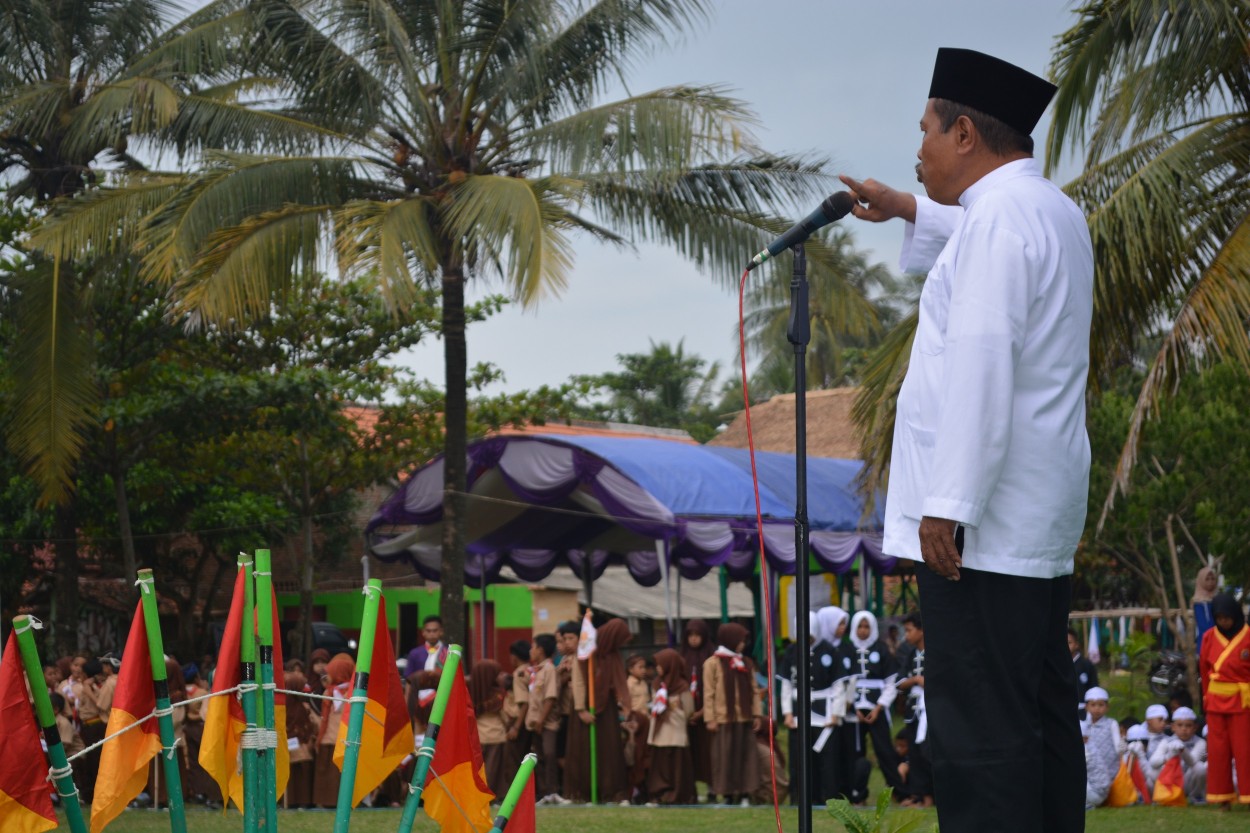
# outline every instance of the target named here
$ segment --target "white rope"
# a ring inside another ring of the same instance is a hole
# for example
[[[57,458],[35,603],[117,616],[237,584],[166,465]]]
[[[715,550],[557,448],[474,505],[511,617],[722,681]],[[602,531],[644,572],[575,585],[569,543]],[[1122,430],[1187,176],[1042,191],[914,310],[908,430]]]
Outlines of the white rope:
[[[161,746],[162,750],[168,759],[172,760],[176,751],[177,747],[184,744],[184,740],[181,738],[175,738],[174,742],[170,747]]]
[[[153,593],[154,576],[149,574],[148,578],[139,578],[133,583],[137,586],[139,586],[143,595],[149,595]]]
[[[56,787],[58,796],[64,799],[79,795],[79,792],[76,785],[71,778],[70,782],[71,792],[61,792],[60,784],[57,784],[58,779],[72,776],[73,772],[72,767],[68,766],[61,768],[53,766],[49,768],[49,773],[45,780],[53,783]]]
[[[241,735],[240,746],[245,749],[277,749],[278,735],[275,730],[248,727]]]
[[[175,705],[171,704],[169,708],[164,709],[158,708],[152,713],[155,717],[159,718],[173,715],[175,709]],[[181,702],[176,706],[182,706]]]
[[[252,575],[257,577],[261,576],[270,577],[272,576],[272,572],[268,571],[264,571],[254,570]]]
[[[23,626],[14,628],[15,633],[20,634],[30,630],[42,630],[44,626],[41,620],[32,615],[27,617],[27,623]]]
[[[67,761],[74,761],[99,748],[109,741],[135,729],[139,728],[147,721],[159,715],[154,711],[138,720],[134,723],[111,735],[107,736],[98,742],[89,746],[69,757]],[[227,696],[238,691],[240,687],[236,687],[181,701],[173,706],[178,707],[219,696]]]
[[[377,593],[380,599],[381,593],[381,588],[376,586],[366,584],[362,589],[362,595],[369,597],[373,594]]]

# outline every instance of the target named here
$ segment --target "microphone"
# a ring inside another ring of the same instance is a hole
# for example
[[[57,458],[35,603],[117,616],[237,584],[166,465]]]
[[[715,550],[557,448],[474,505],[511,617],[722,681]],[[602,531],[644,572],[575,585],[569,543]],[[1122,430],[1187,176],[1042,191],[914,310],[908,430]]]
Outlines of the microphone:
[[[849,191],[840,191],[826,198],[816,210],[777,238],[766,248],[753,257],[746,268],[748,272],[785,250],[804,241],[817,230],[840,219],[848,213],[856,203]]]

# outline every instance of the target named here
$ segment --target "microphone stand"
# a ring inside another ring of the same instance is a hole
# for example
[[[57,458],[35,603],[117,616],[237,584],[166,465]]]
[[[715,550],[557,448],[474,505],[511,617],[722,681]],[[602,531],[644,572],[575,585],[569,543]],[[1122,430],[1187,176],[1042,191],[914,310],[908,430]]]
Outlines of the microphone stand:
[[[811,659],[808,630],[808,612],[810,608],[810,591],[808,558],[809,524],[807,505],[806,440],[806,378],[805,355],[810,338],[809,293],[806,271],[806,257],[803,243],[791,247],[794,253],[793,274],[791,284],[791,306],[787,329],[787,340],[793,345],[795,357],[796,451],[795,566],[797,640],[799,642],[796,716],[797,722],[797,747],[803,757],[794,765],[797,777],[798,833],[812,833],[811,774]]]

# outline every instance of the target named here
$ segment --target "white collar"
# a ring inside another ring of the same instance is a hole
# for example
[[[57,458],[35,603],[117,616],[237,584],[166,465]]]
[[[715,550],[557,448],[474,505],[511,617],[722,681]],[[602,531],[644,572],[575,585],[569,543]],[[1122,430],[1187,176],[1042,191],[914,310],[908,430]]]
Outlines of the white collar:
[[[1015,178],[1025,176],[1042,177],[1041,167],[1035,158],[1029,157],[1008,162],[994,169],[986,174],[966,189],[959,197],[959,203],[965,209],[970,208],[977,199],[1002,183]]]

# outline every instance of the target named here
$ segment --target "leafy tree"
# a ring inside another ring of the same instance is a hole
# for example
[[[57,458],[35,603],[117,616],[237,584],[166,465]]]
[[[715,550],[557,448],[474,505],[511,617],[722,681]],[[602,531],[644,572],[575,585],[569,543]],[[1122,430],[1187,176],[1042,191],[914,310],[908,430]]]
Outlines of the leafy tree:
[[[675,347],[666,342],[652,343],[650,353],[618,354],[617,358],[623,368],[620,372],[575,377],[577,381],[607,395],[607,402],[587,410],[596,418],[650,426],[686,429],[697,441],[704,442],[714,436],[717,419],[711,411],[711,396],[720,368],[715,362],[710,365],[699,356],[685,354],[683,339]]]
[[[882,324],[899,317],[892,304],[901,284],[883,264],[869,264],[867,254],[854,248],[854,236],[846,227],[838,227],[822,236],[832,259],[808,268],[810,341],[805,352],[808,389],[817,390],[855,383],[863,358],[856,352],[873,346],[879,339]],[[758,381],[772,393],[793,393],[793,348],[787,339],[791,302],[791,276],[787,269],[776,269],[765,280],[750,282],[745,300],[748,350],[754,355],[763,355]],[[874,315],[864,315],[864,298],[883,297],[873,305]],[[780,386],[767,383],[769,379],[785,380]],[[789,368],[788,378],[782,368]]]
[[[1076,22],[1057,38],[1050,71],[1059,86],[1053,123],[1045,145],[1048,169],[1054,172],[1066,150],[1083,155],[1084,171],[1064,188],[1087,214],[1094,247],[1096,277],[1091,345],[1090,391],[1111,383],[1117,369],[1140,361],[1148,366],[1121,449],[1116,478],[1109,484],[1098,516],[1105,517],[1115,498],[1128,484],[1145,424],[1185,373],[1215,361],[1233,361],[1250,368],[1250,343],[1245,322],[1250,318],[1250,108],[1250,6],[1233,0],[1175,3],[1164,0],[1087,0],[1076,9]],[[868,486],[877,488],[885,478],[893,427],[893,404],[909,355],[911,333],[902,331],[891,337],[870,368],[856,414],[870,471]],[[1154,354],[1141,356],[1133,350],[1155,335],[1161,336]]]
[[[215,121],[218,145],[202,139],[191,116],[165,132],[172,144],[203,150],[204,167],[191,176],[133,174],[70,209],[38,238],[53,253],[139,246],[149,278],[172,288],[181,303],[203,321],[236,322],[267,311],[276,287],[285,286],[295,266],[318,262],[323,244],[332,244],[344,273],[372,275],[397,309],[413,301],[425,285],[440,291],[445,360],[445,516],[441,593],[448,635],[462,636],[465,466],[468,402],[464,286],[470,278],[501,278],[512,295],[528,305],[559,291],[566,281],[575,233],[616,244],[643,240],[667,242],[700,265],[726,275],[740,267],[742,252],[786,227],[769,208],[824,192],[819,161],[767,155],[750,138],[751,113],[717,88],[668,87],[604,104],[603,89],[663,37],[705,14],[704,0],[537,0],[520,4],[509,0],[394,0],[243,3],[218,0],[177,28],[165,54],[179,66],[228,55],[247,70],[233,82],[251,92],[249,112],[267,115],[265,136],[250,128],[249,113],[230,113]],[[808,256],[817,261],[826,254],[815,244]]]
[[[1140,439],[1141,465],[1133,469],[1127,493],[1099,530],[1098,508],[1116,473],[1124,433],[1133,418],[1136,388],[1107,392],[1089,415],[1094,462],[1091,475],[1090,511],[1078,565],[1079,574],[1088,584],[1091,572],[1117,566],[1135,579],[1140,598],[1158,606],[1172,623],[1179,615],[1189,623],[1181,643],[1190,655],[1190,687],[1196,695],[1193,618],[1189,603],[1194,575],[1209,557],[1222,557],[1225,576],[1235,585],[1245,585],[1250,578],[1250,486],[1245,474],[1250,466],[1250,448],[1243,439],[1250,434],[1250,375],[1238,365],[1224,363],[1181,379],[1180,387],[1146,427]]]

